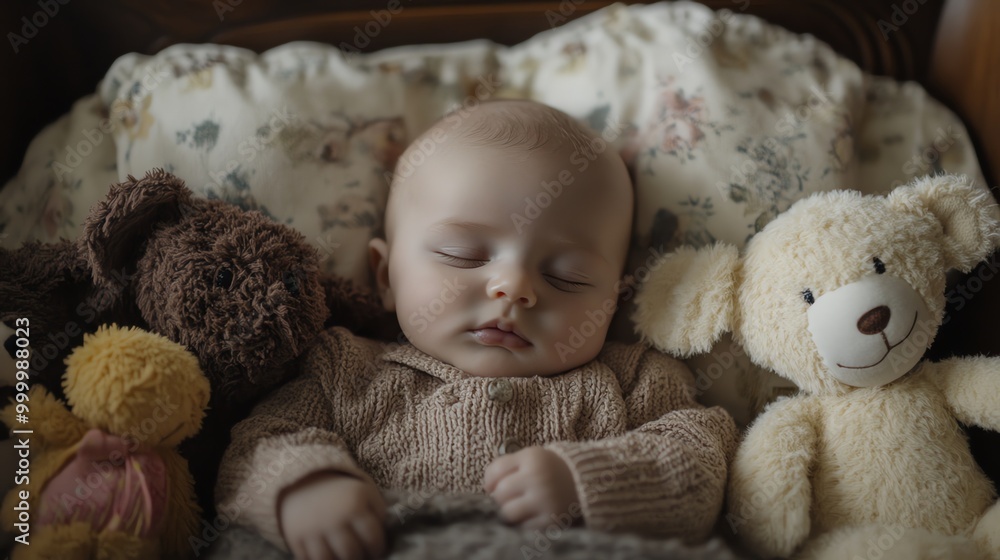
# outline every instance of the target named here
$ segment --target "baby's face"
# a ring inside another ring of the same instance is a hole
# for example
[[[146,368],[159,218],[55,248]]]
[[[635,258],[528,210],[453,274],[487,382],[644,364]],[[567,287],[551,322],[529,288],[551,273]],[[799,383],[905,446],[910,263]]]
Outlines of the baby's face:
[[[557,153],[529,152],[492,147],[453,146],[425,161],[394,196],[396,205],[389,226],[387,252],[387,306],[394,307],[405,336],[419,349],[474,376],[546,376],[570,370],[593,359],[603,346],[615,306],[631,228],[632,196],[626,169],[616,155],[606,154],[581,173],[584,159],[566,149]]]

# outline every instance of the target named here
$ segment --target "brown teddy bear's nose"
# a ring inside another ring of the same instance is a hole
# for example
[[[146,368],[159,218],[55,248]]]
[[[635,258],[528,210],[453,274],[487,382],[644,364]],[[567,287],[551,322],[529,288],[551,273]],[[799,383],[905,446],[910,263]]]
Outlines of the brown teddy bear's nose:
[[[857,323],[857,327],[860,332],[867,335],[871,335],[880,333],[885,329],[889,322],[891,314],[889,308],[883,305],[872,309],[863,314]]]

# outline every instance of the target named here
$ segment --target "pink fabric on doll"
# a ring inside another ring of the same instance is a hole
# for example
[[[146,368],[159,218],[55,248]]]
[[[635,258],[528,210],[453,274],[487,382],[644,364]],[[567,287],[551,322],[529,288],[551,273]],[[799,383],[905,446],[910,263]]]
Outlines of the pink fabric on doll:
[[[94,428],[87,432],[81,441],[73,458],[47,483],[42,492],[40,522],[42,526],[79,521],[89,521],[95,531],[107,530],[122,531],[142,537],[155,536],[162,525],[167,502],[167,474],[162,458],[152,450],[129,451],[127,440]]]

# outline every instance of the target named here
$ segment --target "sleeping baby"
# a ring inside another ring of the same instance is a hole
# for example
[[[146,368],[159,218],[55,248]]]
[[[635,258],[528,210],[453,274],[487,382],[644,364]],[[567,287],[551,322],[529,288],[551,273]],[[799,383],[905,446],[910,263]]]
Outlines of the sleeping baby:
[[[301,375],[280,388],[234,428],[216,486],[219,511],[240,511],[239,519],[300,558],[374,559],[384,554],[386,507],[379,489],[446,492],[485,492],[495,501],[503,521],[524,528],[542,528],[568,515],[586,528],[698,540],[708,536],[722,505],[728,462],[738,440],[734,422],[722,408],[705,409],[694,400],[693,378],[685,365],[642,344],[627,345],[605,341],[621,288],[633,212],[633,192],[624,163],[592,132],[560,111],[529,101],[493,101],[446,115],[410,145],[397,165],[386,210],[385,237],[370,242],[370,259],[384,306],[395,312],[408,343],[390,348],[337,327],[323,333],[302,360]]]

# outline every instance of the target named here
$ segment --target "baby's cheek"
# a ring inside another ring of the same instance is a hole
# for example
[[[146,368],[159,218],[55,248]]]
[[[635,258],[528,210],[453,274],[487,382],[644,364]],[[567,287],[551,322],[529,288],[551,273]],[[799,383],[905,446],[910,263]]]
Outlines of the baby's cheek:
[[[615,308],[615,300],[610,298],[593,297],[573,308],[574,312],[570,329],[584,338],[586,347],[599,347],[603,345]]]
[[[466,306],[471,291],[470,282],[463,280],[457,273],[449,276],[433,271],[428,271],[422,274],[417,273],[408,278],[403,297],[398,298],[397,306],[399,319],[405,330],[407,325],[418,332],[426,331],[443,319]]]

